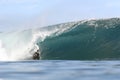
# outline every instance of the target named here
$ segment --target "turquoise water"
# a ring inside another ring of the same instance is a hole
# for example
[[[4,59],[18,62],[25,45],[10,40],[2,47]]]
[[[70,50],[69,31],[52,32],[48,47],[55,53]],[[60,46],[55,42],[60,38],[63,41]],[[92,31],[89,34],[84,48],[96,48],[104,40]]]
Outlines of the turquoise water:
[[[7,62],[0,62],[0,80],[119,80],[120,78],[120,61],[83,61],[65,60],[43,60],[39,61],[25,61]]]
[[[112,19],[107,19],[93,20],[83,21],[71,23],[66,23],[69,24],[70,24],[69,26],[70,28],[63,32],[59,35],[55,36],[49,36],[43,41],[42,42],[38,41],[39,46],[41,50],[41,57],[44,61],[44,59],[49,60],[85,60],[93,60],[100,59],[98,60],[112,59],[110,60],[116,59],[120,59],[120,18],[110,18]],[[63,27],[68,27],[65,25],[63,25]],[[70,25],[73,26],[71,28],[70,26]],[[58,26],[60,26],[59,24]],[[51,27],[53,27],[52,25]]]

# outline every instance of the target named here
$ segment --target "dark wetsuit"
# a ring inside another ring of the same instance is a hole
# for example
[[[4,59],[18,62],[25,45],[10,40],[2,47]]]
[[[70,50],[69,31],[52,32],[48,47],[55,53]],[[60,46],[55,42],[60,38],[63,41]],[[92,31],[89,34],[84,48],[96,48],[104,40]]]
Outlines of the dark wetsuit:
[[[35,60],[39,60],[40,58],[39,53],[37,52],[35,52],[33,56],[34,61]]]

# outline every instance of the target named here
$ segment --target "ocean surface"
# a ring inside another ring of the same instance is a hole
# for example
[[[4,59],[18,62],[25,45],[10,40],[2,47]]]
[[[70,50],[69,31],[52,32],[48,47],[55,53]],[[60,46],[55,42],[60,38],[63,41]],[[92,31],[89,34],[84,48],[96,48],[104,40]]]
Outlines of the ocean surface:
[[[119,80],[120,78],[120,61],[88,61],[68,60],[40,60],[36,61],[29,61],[7,62],[0,62],[0,80]]]
[[[30,29],[21,31],[5,32],[1,32],[0,35],[0,80],[53,80],[119,80],[120,78],[120,25],[120,18],[108,18],[110,19],[84,20],[75,22],[71,22],[54,25],[39,28],[35,29]],[[40,56],[40,60],[33,60],[33,54],[38,50],[39,50]]]

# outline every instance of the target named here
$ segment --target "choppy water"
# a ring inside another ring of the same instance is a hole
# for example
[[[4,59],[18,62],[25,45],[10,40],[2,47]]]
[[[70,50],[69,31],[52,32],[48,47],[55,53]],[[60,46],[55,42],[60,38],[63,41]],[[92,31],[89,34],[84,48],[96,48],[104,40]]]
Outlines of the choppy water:
[[[119,80],[120,78],[120,61],[79,61],[61,60],[43,60],[39,61],[28,61],[10,62],[0,62],[0,80]]]

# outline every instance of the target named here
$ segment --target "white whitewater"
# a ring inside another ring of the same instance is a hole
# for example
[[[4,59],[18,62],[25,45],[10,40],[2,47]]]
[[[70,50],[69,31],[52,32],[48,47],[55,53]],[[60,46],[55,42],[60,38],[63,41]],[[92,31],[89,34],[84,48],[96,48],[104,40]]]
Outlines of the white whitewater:
[[[73,28],[73,25],[76,23],[68,23],[70,24],[66,23],[68,24],[62,24],[54,26],[41,28],[34,30],[30,29],[32,30],[19,31],[7,33],[0,33],[0,61],[11,61],[26,60],[32,59],[32,57],[34,53],[35,52],[39,49],[40,51],[40,46],[36,45],[39,43],[45,40],[46,37],[54,37],[60,34]]]

